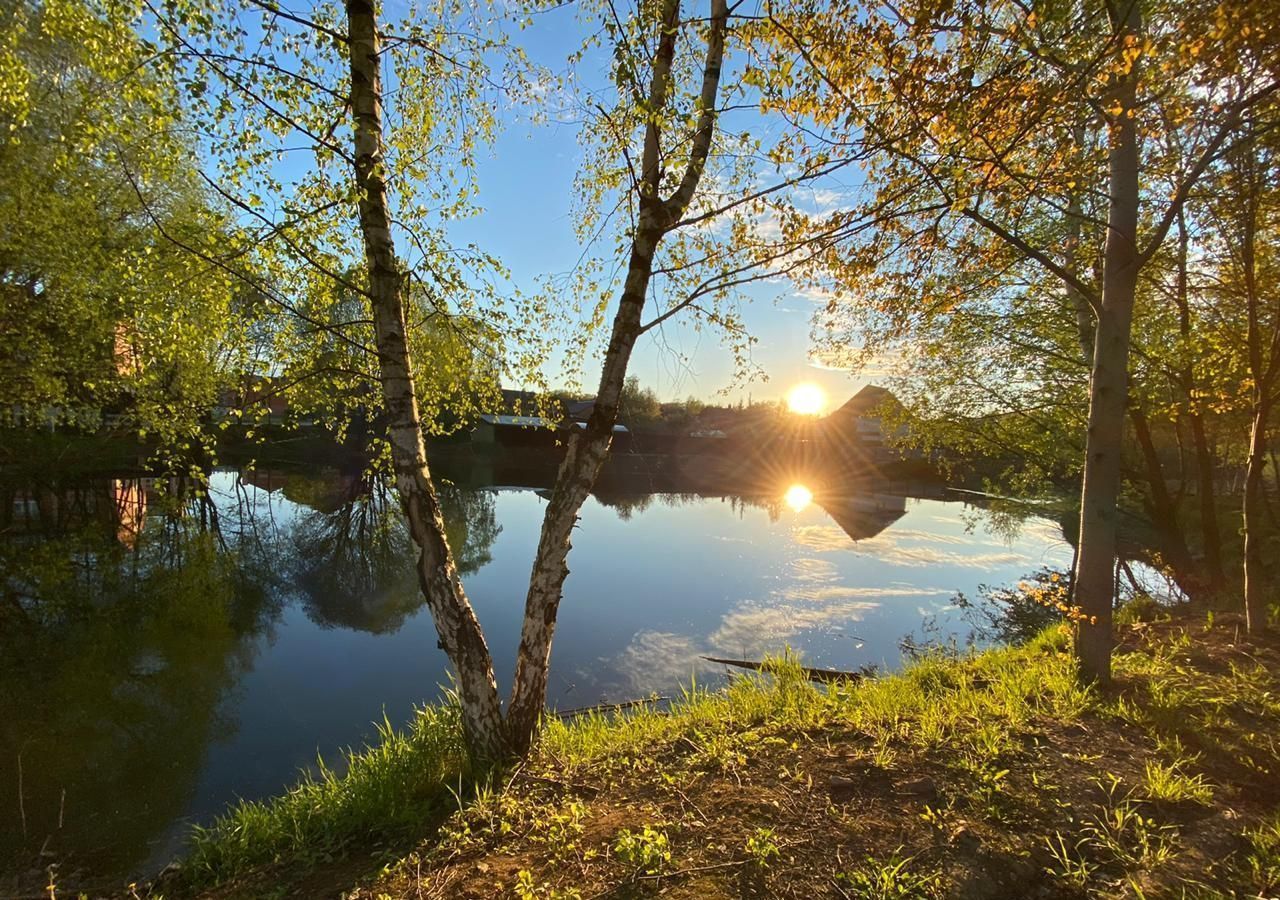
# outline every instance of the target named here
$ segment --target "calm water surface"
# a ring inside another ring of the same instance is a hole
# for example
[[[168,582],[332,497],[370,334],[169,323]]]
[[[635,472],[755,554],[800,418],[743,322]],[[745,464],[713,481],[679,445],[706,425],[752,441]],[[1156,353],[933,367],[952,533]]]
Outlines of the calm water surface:
[[[354,475],[218,472],[206,505],[158,495],[152,483],[116,479],[79,492],[26,488],[7,497],[14,511],[0,557],[8,611],[0,641],[0,860],[28,860],[45,840],[74,866],[114,876],[154,869],[179,853],[190,822],[206,822],[234,800],[275,794],[318,759],[371,739],[375,718],[401,723],[447,679],[446,662],[412,576],[410,546],[389,491]],[[1011,534],[966,504],[860,490],[830,495],[796,486],[773,497],[712,497],[689,494],[637,494],[588,500],[575,539],[553,656],[549,702],[562,709],[640,697],[724,676],[703,654],[755,659],[793,647],[809,665],[842,669],[899,666],[904,636],[966,639],[972,627],[954,594],[1015,581],[1046,565],[1068,565],[1071,553],[1055,523],[1032,518]],[[450,537],[496,659],[500,683],[510,679],[527,577],[546,500],[535,489],[445,488]]]

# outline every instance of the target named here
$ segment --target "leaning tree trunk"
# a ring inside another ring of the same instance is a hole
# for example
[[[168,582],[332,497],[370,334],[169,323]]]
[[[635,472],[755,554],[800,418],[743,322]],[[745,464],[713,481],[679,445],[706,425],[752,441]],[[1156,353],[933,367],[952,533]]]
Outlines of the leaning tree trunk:
[[[515,753],[527,750],[544,709],[552,640],[564,583],[568,575],[567,557],[571,546],[571,532],[578,520],[578,514],[596,480],[609,448],[628,362],[640,329],[642,312],[658,236],[642,215],[620,304],[615,319],[596,400],[584,432],[571,436],[544,518],[529,584],[516,668],[507,715],[508,735]]]
[[[1115,593],[1113,573],[1116,555],[1121,458],[1128,389],[1128,362],[1133,308],[1141,259],[1137,243],[1139,188],[1138,135],[1134,118],[1138,62],[1120,77],[1114,91],[1121,110],[1108,129],[1108,185],[1110,199],[1104,257],[1103,288],[1095,337],[1080,514],[1079,553],[1075,575],[1075,602],[1084,617],[1077,623],[1075,651],[1084,680],[1109,682],[1112,647],[1111,621]],[[1141,37],[1139,0],[1131,0],[1123,19],[1112,23],[1120,37]]]
[[[446,537],[438,497],[429,472],[406,335],[403,272],[395,253],[385,181],[379,39],[372,0],[348,0],[351,105],[354,123],[355,177],[359,195],[359,216],[366,257],[377,354],[396,486],[412,538],[419,548],[417,576],[434,621],[441,645],[454,666],[467,744],[472,754],[481,759],[496,759],[506,750],[499,697],[490,654],[480,626],[464,590]]]
[[[665,200],[659,196],[664,174],[659,120],[666,107],[679,22],[680,0],[663,0],[660,22],[661,31],[654,58],[648,105],[650,120],[646,128],[638,191],[639,211],[619,307],[614,319],[593,412],[584,431],[571,436],[544,519],[530,580],[514,679],[507,715],[507,735],[514,752],[525,752],[534,736],[545,704],[552,640],[565,579],[571,532],[607,455],[630,355],[642,330],[642,316],[656,252],[663,237],[679,224],[701,179],[713,136],[728,14],[727,0],[713,0],[700,96],[699,115],[684,173],[675,191]]]

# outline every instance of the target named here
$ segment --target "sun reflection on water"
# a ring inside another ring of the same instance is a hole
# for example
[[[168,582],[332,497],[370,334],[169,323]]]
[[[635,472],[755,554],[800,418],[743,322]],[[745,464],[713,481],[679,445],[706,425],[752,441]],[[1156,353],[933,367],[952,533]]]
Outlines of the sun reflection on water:
[[[783,499],[791,509],[797,512],[801,511],[808,507],[813,500],[813,495],[810,489],[801,484],[794,484],[787,489]]]

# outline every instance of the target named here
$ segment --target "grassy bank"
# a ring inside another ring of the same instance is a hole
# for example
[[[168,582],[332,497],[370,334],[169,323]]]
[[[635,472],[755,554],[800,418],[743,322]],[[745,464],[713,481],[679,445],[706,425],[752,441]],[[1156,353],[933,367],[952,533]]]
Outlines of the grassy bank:
[[[1280,659],[1275,644],[1243,642],[1233,621],[1139,625],[1123,630],[1115,686],[1102,692],[1076,685],[1063,634],[1051,630],[1026,646],[970,656],[926,656],[900,675],[823,689],[809,685],[785,660],[768,676],[741,678],[723,693],[691,694],[672,709],[551,724],[529,761],[481,786],[468,787],[452,712],[428,710],[412,729],[353,759],[347,778],[322,777],[269,804],[245,804],[201,837],[182,881],[155,889],[184,895],[203,882],[208,897],[341,896],[371,900],[406,897],[856,897],[1258,897],[1280,889]]]

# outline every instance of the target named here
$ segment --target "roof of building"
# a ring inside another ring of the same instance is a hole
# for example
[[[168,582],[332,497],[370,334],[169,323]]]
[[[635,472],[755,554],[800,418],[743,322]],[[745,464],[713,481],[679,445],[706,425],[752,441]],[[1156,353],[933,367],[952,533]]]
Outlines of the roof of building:
[[[478,417],[482,422],[497,426],[544,428],[551,428],[555,425],[551,420],[538,416],[527,416],[500,414],[482,414]]]
[[[844,404],[832,413],[832,415],[846,415],[863,416],[885,403],[897,403],[896,397],[887,389],[874,385],[866,385],[857,392]]]
[[[569,416],[576,419],[588,417],[594,411],[595,399],[583,399],[585,400],[570,401],[565,404],[566,411]]]
[[[615,424],[612,429],[614,433],[629,433],[629,429],[625,425],[619,424]],[[574,422],[570,423],[578,428],[585,430],[587,423],[583,422]]]

